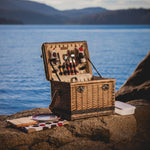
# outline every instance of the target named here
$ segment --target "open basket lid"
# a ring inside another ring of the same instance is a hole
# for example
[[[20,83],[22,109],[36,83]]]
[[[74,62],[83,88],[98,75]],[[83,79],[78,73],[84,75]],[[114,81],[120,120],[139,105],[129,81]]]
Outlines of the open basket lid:
[[[85,59],[90,57],[89,56],[89,55],[87,43],[86,41],[74,41],[72,42],[63,42],[47,43],[43,43],[42,46],[42,54],[45,72],[46,78],[49,81],[53,80],[55,81],[59,81],[69,82],[71,78],[76,77],[81,77],[82,79],[82,76],[89,78],[93,77],[92,76],[92,71],[91,64]],[[70,60],[75,63],[74,67],[76,67],[76,74],[63,74],[61,69],[60,68],[64,69],[67,62],[70,63]],[[84,61],[82,61],[79,59],[80,55],[82,52]],[[67,61],[66,59],[67,57]],[[59,79],[60,77],[60,80]]]

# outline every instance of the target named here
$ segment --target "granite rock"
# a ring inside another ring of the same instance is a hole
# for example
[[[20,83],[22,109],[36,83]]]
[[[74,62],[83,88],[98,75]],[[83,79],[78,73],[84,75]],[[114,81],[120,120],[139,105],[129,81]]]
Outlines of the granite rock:
[[[39,113],[47,113],[50,111],[46,108],[36,108],[38,109],[34,109],[17,113],[9,116],[1,116],[0,119],[0,149],[2,150],[13,149],[31,149],[35,150],[40,148],[41,150],[50,149],[57,149],[62,147],[66,147],[70,145],[76,144],[78,145],[74,146],[80,149],[82,146],[81,144],[77,144],[80,140],[83,143],[87,143],[87,145],[90,143],[94,142],[93,145],[96,141],[97,148],[99,144],[104,146],[104,148],[108,147],[109,149],[109,143],[117,143],[122,141],[126,141],[128,142],[132,140],[132,139],[136,134],[136,120],[134,116],[135,115],[125,116],[113,115],[109,116],[97,117],[90,118],[77,120],[73,121],[69,121],[69,124],[63,126],[36,132],[30,133],[25,133],[21,131],[20,130],[7,125],[6,120],[12,118],[10,119],[17,118],[27,116],[28,116],[28,111],[30,116],[31,115]]]
[[[148,100],[150,101],[150,51],[145,58],[139,63],[135,70],[132,74],[122,86],[116,93],[116,100],[127,102],[128,101],[139,99],[143,99]]]

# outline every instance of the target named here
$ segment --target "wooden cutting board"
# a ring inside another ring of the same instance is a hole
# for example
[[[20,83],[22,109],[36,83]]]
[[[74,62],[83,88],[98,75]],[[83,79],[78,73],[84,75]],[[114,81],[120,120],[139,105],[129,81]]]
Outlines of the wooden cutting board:
[[[32,121],[32,116],[27,116],[29,117],[24,117],[10,120],[7,120],[8,123],[16,127],[20,127],[32,125],[37,124],[37,121],[33,120]]]

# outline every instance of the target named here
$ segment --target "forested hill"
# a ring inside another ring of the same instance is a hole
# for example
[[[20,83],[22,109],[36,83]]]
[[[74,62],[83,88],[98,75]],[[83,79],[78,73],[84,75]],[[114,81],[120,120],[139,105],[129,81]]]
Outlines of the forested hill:
[[[50,6],[43,4],[40,3],[23,0],[0,0],[0,24],[150,24],[150,9],[137,9],[117,10],[113,11],[100,7],[96,7],[80,9],[65,10],[63,11],[58,10]]]
[[[82,18],[83,19],[78,20],[79,22],[77,23],[84,24],[150,24],[150,9],[128,9],[126,10],[119,10],[111,11],[99,14],[97,14]]]

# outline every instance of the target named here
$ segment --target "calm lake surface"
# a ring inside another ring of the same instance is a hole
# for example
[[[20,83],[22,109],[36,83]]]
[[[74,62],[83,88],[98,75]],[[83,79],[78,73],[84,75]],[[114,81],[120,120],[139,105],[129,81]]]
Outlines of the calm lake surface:
[[[75,41],[79,41],[86,40],[88,44],[89,51],[91,60],[99,71],[103,77],[116,78],[116,90],[118,90],[121,86],[132,73],[139,62],[146,56],[150,49],[150,26],[123,26],[113,25],[109,26],[101,25],[43,25],[1,25],[0,28],[0,114],[10,114],[29,109],[33,108],[42,107],[47,107],[50,103],[51,99],[50,90],[50,84],[45,78],[44,68],[43,61],[40,57],[41,53],[41,47],[42,43],[47,42]],[[96,75],[96,73],[93,69],[93,74]]]

